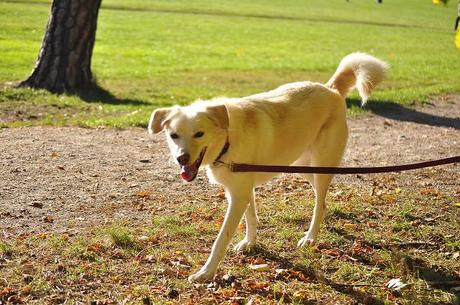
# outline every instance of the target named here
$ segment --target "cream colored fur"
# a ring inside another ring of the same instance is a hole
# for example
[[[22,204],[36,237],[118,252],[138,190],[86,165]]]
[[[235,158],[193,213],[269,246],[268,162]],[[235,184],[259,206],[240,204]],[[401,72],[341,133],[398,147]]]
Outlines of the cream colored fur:
[[[256,164],[320,166],[339,166],[347,141],[346,104],[344,98],[355,85],[364,104],[373,88],[383,79],[387,66],[384,62],[369,55],[361,53],[353,53],[343,59],[334,75],[325,85],[308,81],[285,84],[271,91],[241,98],[219,98],[208,101],[198,101],[189,106],[157,109],[152,114],[149,124],[149,132],[155,133],[165,130],[167,142],[174,160],[184,153],[190,154],[190,165],[199,158],[201,152],[205,151],[201,165],[205,167],[211,181],[224,186],[229,204],[222,227],[212,247],[211,254],[202,268],[196,273],[190,276],[190,281],[205,281],[213,278],[220,262],[223,258],[233,235],[244,213],[246,224],[246,237],[235,246],[236,251],[242,251],[254,245],[256,241],[257,216],[254,189],[258,185],[272,178],[276,174],[258,173],[233,173],[226,167],[213,164],[228,139],[231,148],[219,159],[225,162]],[[326,209],[325,197],[333,175],[324,175],[308,174],[304,176],[314,188],[316,197],[312,220],[308,230],[298,243],[299,247],[312,243],[316,240]],[[197,132],[203,132],[203,136],[196,138]]]

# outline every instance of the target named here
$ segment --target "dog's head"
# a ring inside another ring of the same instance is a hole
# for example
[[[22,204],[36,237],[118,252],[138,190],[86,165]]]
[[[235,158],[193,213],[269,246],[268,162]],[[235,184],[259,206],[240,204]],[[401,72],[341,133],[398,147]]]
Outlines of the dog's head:
[[[204,102],[183,107],[178,106],[156,109],[151,115],[148,127],[149,133],[158,133],[165,130],[167,142],[172,156],[175,161],[181,168],[181,177],[184,181],[191,182],[196,178],[200,166],[212,164],[218,157],[226,141],[229,122],[228,112],[225,105],[206,105]]]

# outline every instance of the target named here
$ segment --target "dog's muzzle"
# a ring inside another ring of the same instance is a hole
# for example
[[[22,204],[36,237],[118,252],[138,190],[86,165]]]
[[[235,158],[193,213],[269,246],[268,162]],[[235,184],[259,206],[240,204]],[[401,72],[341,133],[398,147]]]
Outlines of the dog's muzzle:
[[[203,148],[199,156],[194,163],[187,165],[181,165],[181,171],[180,175],[183,180],[187,182],[189,182],[193,181],[196,177],[198,173],[198,171],[204,157],[207,147],[206,147],[204,148]]]

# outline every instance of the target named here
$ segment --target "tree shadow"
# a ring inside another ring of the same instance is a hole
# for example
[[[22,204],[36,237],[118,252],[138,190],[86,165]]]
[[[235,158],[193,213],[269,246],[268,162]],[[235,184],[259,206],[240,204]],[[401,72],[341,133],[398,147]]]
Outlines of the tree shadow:
[[[341,236],[350,241],[360,240],[365,245],[375,249],[386,249],[391,252],[392,261],[400,267],[400,271],[404,276],[411,275],[427,282],[431,287],[443,290],[451,293],[451,287],[460,285],[460,277],[440,266],[430,264],[421,258],[413,257],[401,251],[401,249],[413,249],[430,248],[432,251],[440,249],[431,243],[422,244],[424,243],[411,242],[396,244],[398,243],[376,243],[362,240],[347,232],[341,229],[333,228],[331,231]],[[375,262],[364,256],[358,256],[354,257],[361,263],[371,266],[377,266],[383,268],[387,266]]]
[[[370,304],[383,305],[384,301],[371,295],[355,289],[352,286],[338,283],[326,277],[318,267],[318,269],[300,264],[294,264],[287,258],[270,251],[261,245],[256,245],[249,255],[262,256],[267,259],[278,263],[281,268],[295,271],[301,273],[304,278],[316,281],[321,284],[326,285],[341,293],[345,294],[353,298],[360,304]]]
[[[270,251],[262,245],[256,245],[251,252],[246,255],[251,256],[261,256],[268,260],[278,263],[281,268],[294,271],[302,275],[304,281],[307,279],[329,287],[356,300],[360,304],[385,304],[385,301],[362,290],[354,289],[353,285],[338,283],[325,276],[320,268],[316,268],[299,264],[292,263],[289,259],[278,254]],[[400,267],[401,273],[405,276],[411,275],[425,281],[433,288],[439,289],[450,293],[454,293],[457,297],[460,297],[458,292],[452,291],[452,287],[457,286],[460,281],[460,277],[453,275],[453,273],[438,266],[429,263],[419,258],[412,257],[393,248],[391,250],[392,260],[397,260],[396,264]],[[369,264],[375,267],[375,265],[358,256],[359,263]],[[389,248],[384,245],[376,245],[377,248]],[[405,295],[404,298],[410,298],[410,295]],[[386,286],[382,283],[382,290]],[[291,276],[288,274],[287,279]],[[399,294],[397,291],[393,293]],[[277,280],[284,280],[282,278]]]
[[[365,25],[386,27],[395,28],[404,28],[428,30],[445,33],[450,33],[451,31],[443,28],[423,25],[408,24],[360,20],[355,20],[342,18],[322,16],[318,17],[312,16],[305,17],[301,16],[277,15],[258,13],[244,13],[219,10],[186,9],[173,9],[154,7],[156,8],[140,7],[130,7],[121,5],[103,4],[101,9],[121,11],[135,11],[174,14],[191,15],[214,16],[232,18],[252,18],[274,20],[301,21],[320,23],[347,24],[355,25]],[[24,0],[4,0],[4,2],[13,3],[24,3],[36,5],[50,5],[46,2],[39,2]]]
[[[94,83],[84,89],[77,90],[74,94],[86,102],[98,102],[110,104],[115,105],[131,105],[135,106],[148,105],[152,105],[149,102],[137,99],[119,98],[115,96],[109,91],[105,89],[96,83]]]
[[[447,270],[439,266],[428,263],[422,259],[415,257],[415,258],[403,253],[399,256],[401,261],[404,265],[408,272],[415,274],[418,278],[422,279],[429,283],[431,287],[451,292],[451,288],[454,286],[458,286],[460,282],[460,277],[454,275]],[[460,296],[459,292],[456,294]]]
[[[394,120],[409,122],[431,126],[452,128],[460,130],[460,118],[456,118],[444,117],[426,113],[413,109],[405,107],[399,104],[389,101],[368,101],[364,108],[379,116]],[[358,99],[347,99],[347,108],[356,107],[360,107],[362,101]]]

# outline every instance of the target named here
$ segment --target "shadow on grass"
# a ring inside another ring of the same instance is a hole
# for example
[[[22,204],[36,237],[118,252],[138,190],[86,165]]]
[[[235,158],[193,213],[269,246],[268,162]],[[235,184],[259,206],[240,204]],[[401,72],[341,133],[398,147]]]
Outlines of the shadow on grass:
[[[299,264],[293,264],[289,259],[268,250],[264,247],[258,244],[249,255],[259,255],[269,260],[274,261],[280,264],[281,268],[292,270],[299,272],[306,278],[313,280],[317,282],[328,286],[339,292],[347,295],[351,297],[361,304],[370,304],[383,305],[385,301],[357,290],[354,290],[352,286],[337,283],[326,277],[321,270]]]
[[[85,102],[98,102],[110,104],[115,105],[131,105],[136,106],[147,105],[151,105],[150,103],[142,100],[134,99],[121,99],[115,96],[110,92],[97,84],[94,84],[89,87],[83,90],[78,90],[75,94]]]
[[[369,110],[375,114],[393,120],[411,122],[419,124],[441,127],[448,127],[460,130],[460,118],[452,118],[439,116],[418,111],[418,110],[407,108],[399,104],[389,101],[368,101],[364,108]],[[362,101],[358,99],[347,99],[347,107],[360,107]]]
[[[439,266],[434,265],[430,264],[423,260],[419,258],[414,258],[408,255],[402,254],[401,260],[404,264],[409,272],[417,275],[417,277],[422,279],[429,283],[431,287],[432,287],[450,292],[452,292],[451,288],[456,287],[460,285],[460,277],[454,275],[447,270]],[[458,290],[455,295],[460,296],[460,292]]]
[[[401,251],[401,249],[422,249],[420,248],[429,249],[433,251],[440,251],[440,247],[428,242],[423,242],[390,243],[386,244],[382,243],[376,243],[363,240],[362,243],[374,249],[388,249],[391,253],[392,261],[399,266],[401,273],[405,276],[410,274],[429,283],[431,287],[443,290],[451,293],[451,288],[460,285],[460,277],[455,275],[444,268],[429,263],[419,258],[415,258]],[[373,267],[377,266],[381,268],[388,267],[384,264],[378,263],[367,257],[359,255],[355,257],[359,262]],[[343,230],[335,228],[330,230],[350,241],[354,241],[360,239]]]
[[[179,9],[155,8],[129,7],[111,4],[100,7],[103,9],[121,11],[133,11],[174,14],[212,16],[236,18],[253,18],[275,20],[302,21],[322,23],[368,25],[395,28],[429,29],[430,30],[440,32],[449,33],[452,31],[441,28],[429,26],[395,23],[347,19],[328,17],[316,17],[312,16],[304,17],[281,15],[259,14],[255,13],[244,13],[216,10]],[[49,6],[49,3],[24,0],[6,0],[3,2],[14,3],[24,3],[36,5],[45,5]]]

